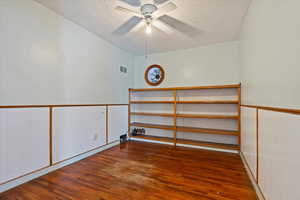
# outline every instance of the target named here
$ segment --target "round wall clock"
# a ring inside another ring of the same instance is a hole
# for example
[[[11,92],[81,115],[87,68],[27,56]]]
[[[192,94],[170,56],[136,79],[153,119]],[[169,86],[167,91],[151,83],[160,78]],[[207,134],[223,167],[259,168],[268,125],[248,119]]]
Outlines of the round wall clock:
[[[165,75],[165,73],[163,69],[160,65],[150,65],[145,72],[145,79],[148,84],[152,86],[157,86],[163,82]]]

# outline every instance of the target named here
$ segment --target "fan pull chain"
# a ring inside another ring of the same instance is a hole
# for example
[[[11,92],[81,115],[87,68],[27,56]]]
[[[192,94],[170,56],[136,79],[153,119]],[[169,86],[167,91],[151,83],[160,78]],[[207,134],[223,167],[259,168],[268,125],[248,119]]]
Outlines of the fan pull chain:
[[[149,55],[149,40],[152,39],[152,34],[150,34],[149,36],[148,34],[148,38],[146,35],[145,46],[145,59],[148,59]]]
[[[148,37],[146,37],[145,44],[145,59],[148,59]]]

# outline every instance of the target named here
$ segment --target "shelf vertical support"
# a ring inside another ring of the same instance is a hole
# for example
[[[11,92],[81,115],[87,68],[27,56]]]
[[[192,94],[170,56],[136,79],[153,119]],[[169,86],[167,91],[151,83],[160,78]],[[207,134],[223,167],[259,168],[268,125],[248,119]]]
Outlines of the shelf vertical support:
[[[131,126],[130,128],[131,124],[131,89],[129,89],[129,93],[128,102],[129,100],[128,105],[128,137],[131,137]]]
[[[173,96],[174,100],[173,105],[173,114],[174,114],[173,119],[174,133],[173,131],[174,145],[176,148],[177,140],[177,90],[173,90]]]

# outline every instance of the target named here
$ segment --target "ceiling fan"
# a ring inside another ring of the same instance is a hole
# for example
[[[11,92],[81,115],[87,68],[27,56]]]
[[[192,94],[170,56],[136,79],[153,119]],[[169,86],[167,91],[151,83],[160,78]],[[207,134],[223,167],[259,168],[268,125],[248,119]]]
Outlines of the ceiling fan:
[[[177,9],[177,7],[174,3],[169,0],[118,0],[124,3],[131,7],[135,8],[133,9],[120,6],[115,7],[115,10],[131,14],[135,16],[133,16],[113,32],[114,35],[122,36],[134,30],[138,30],[139,28],[146,27],[146,33],[149,34],[152,32],[152,26],[153,26],[166,33],[171,35],[175,31],[181,32],[183,34],[190,37],[195,37],[199,35],[201,31],[194,27],[166,14]],[[133,10],[136,8],[140,8],[139,11]]]

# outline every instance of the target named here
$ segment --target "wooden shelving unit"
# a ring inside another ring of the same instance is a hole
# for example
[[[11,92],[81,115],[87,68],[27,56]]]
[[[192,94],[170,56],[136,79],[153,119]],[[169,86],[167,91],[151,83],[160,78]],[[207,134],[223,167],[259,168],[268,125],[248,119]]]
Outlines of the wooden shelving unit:
[[[239,150],[240,146],[240,118],[241,84],[236,84],[234,85],[204,86],[196,87],[184,87],[162,88],[129,89],[129,100],[130,104],[129,121],[129,127],[139,127],[164,130],[173,132],[172,136],[170,136],[170,132],[164,136],[145,135],[143,136],[131,136],[132,138],[171,143],[175,145],[186,145],[207,147],[228,150]],[[234,121],[237,125],[236,129],[232,130],[223,128],[209,128],[189,125],[189,126],[178,124],[178,120],[189,120],[187,119],[196,120],[222,120],[230,122]],[[228,142],[221,143],[219,142],[210,142],[187,139],[182,139],[182,136],[178,137],[178,132],[185,134],[185,133],[194,134],[216,135],[232,137],[236,137],[237,141],[237,144],[227,144]],[[236,107],[236,113],[212,112],[207,113],[203,112],[198,113],[196,112],[188,113],[179,111],[179,108],[190,105],[198,106],[211,106],[218,105]],[[202,91],[205,90],[207,91],[226,90],[231,89],[235,90],[234,99],[223,98],[217,99],[219,98],[210,99],[206,97],[203,97]],[[152,110],[142,111],[131,108],[137,105],[144,105],[144,104],[149,106],[156,105],[163,105],[167,106],[172,110],[160,110],[153,112]],[[148,93],[149,92],[153,92],[168,93],[167,98],[160,100],[149,98],[149,94],[144,98],[133,98],[142,94]],[[149,122],[143,118],[147,117],[169,119],[168,126],[162,122],[156,123]],[[198,92],[202,94],[195,99],[191,99],[193,95],[187,99],[181,96],[184,91],[188,91],[189,93]],[[142,124],[141,122],[131,121],[132,117],[143,117]]]

